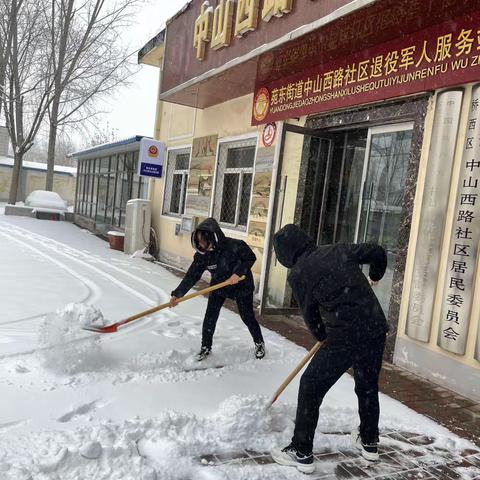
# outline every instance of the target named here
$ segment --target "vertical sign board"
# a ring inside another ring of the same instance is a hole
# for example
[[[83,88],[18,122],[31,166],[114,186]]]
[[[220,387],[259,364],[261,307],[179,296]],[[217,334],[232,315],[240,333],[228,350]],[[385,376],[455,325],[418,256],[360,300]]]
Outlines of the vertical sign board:
[[[409,301],[406,333],[409,337],[425,342],[429,342],[434,302],[438,275],[443,231],[448,203],[448,192],[450,188],[451,178],[463,93],[461,90],[444,92],[439,95],[437,101],[427,169],[415,257]]]
[[[147,138],[141,138],[140,145],[139,158],[137,172],[138,176],[160,178],[162,175],[165,153],[165,144],[155,140]]]
[[[438,345],[449,352],[462,355],[465,353],[469,328],[476,269],[477,248],[480,240],[480,201],[479,197],[480,189],[480,84],[473,88],[468,120],[466,135],[463,147],[463,154],[456,200],[454,221],[451,233],[451,239],[448,256],[447,274],[443,292],[442,307],[438,337]]]

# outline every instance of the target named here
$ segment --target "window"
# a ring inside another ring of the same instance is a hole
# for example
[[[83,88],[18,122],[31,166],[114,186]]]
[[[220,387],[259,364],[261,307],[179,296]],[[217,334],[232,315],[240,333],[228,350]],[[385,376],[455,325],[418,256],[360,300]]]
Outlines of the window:
[[[171,215],[183,215],[185,211],[186,198],[190,159],[190,148],[186,149],[169,151],[168,155],[167,172],[164,198],[163,213]]]
[[[240,230],[245,231],[247,226],[249,213],[255,155],[256,142],[253,138],[248,140],[225,143],[220,146],[219,153],[213,215],[218,219],[220,223],[228,227]]]

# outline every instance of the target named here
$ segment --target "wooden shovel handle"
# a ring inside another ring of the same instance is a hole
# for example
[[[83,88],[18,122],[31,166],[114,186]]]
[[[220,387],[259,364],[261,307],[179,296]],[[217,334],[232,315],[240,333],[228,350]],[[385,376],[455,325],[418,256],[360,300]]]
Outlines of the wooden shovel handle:
[[[225,281],[220,283],[184,296],[178,299],[176,303],[181,303],[198,296],[207,294],[211,292],[225,287],[230,285],[229,279]],[[170,307],[170,302],[168,302],[141,312],[125,319],[117,324],[117,327],[124,325],[140,318],[159,311],[166,308]],[[245,276],[241,276],[239,281],[245,280]]]
[[[268,406],[270,406],[274,403],[289,384],[303,368],[308,362],[315,354],[319,350],[323,343],[323,342],[318,341],[305,357],[290,374],[286,379],[280,386],[276,391],[271,400]]]

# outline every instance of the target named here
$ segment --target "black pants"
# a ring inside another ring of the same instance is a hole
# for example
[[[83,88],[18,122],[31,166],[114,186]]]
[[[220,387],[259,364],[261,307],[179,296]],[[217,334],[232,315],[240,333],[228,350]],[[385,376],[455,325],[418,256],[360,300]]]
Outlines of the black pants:
[[[202,332],[202,346],[209,348],[212,348],[212,341],[220,311],[226,299],[219,295],[211,294],[208,300],[208,304],[203,323]],[[253,306],[253,295],[247,293],[247,295],[236,297],[236,301],[239,313],[242,320],[247,327],[255,343],[263,342],[263,338],[259,324],[255,317]]]
[[[326,343],[314,356],[301,378],[299,390],[295,429],[292,443],[303,453],[309,454],[312,450],[314,437],[319,417],[319,408],[325,395],[329,390],[348,369],[353,366],[355,385],[355,392],[358,398],[358,404],[360,420],[360,434],[363,442],[367,444],[378,442],[378,424],[380,411],[378,397],[378,381],[385,343],[385,334],[375,338],[363,338],[351,346],[334,347]]]

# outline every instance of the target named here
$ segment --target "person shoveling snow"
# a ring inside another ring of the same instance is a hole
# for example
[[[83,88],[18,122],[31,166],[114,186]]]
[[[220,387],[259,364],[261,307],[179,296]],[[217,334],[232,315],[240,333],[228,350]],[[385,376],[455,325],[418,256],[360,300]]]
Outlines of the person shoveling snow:
[[[209,218],[200,224],[192,234],[191,240],[192,246],[196,251],[193,261],[184,278],[177,288],[171,293],[172,297],[170,301],[171,307],[175,307],[179,299],[185,295],[200,279],[206,269],[211,273],[211,283],[215,284],[228,280],[230,285],[209,295],[208,303],[203,323],[201,349],[196,358],[200,361],[204,359],[211,353],[214,333],[221,308],[227,298],[235,299],[242,320],[249,330],[255,345],[255,358],[260,359],[265,356],[265,347],[261,329],[254,313],[253,304],[254,283],[251,269],[256,260],[256,256],[248,245],[243,241],[226,237],[215,219]],[[246,280],[240,281],[241,276],[245,276]]]
[[[292,466],[305,473],[311,473],[315,470],[312,452],[315,433],[319,416],[319,408],[325,395],[349,368],[353,367],[356,393],[358,398],[360,421],[360,429],[351,433],[353,440],[365,459],[372,461],[378,460],[379,416],[378,381],[388,327],[384,313],[371,287],[383,278],[387,264],[386,252],[381,246],[368,244],[350,245],[324,245],[317,247],[311,237],[297,226],[289,223],[274,235],[274,247],[277,258],[281,264],[290,269],[288,281],[304,316],[305,322],[315,337],[325,343],[315,354],[301,378],[294,434],[291,443],[285,448],[277,448],[272,451],[272,458],[281,465]],[[368,281],[359,266],[367,263],[370,268]]]

